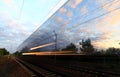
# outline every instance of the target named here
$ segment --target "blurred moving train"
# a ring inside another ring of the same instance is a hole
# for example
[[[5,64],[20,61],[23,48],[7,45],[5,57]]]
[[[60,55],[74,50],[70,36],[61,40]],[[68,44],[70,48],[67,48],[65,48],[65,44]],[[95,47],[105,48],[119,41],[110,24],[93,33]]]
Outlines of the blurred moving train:
[[[81,54],[76,54],[75,51],[50,51],[52,52],[48,51],[50,52],[30,52],[22,53],[22,55],[83,55]]]

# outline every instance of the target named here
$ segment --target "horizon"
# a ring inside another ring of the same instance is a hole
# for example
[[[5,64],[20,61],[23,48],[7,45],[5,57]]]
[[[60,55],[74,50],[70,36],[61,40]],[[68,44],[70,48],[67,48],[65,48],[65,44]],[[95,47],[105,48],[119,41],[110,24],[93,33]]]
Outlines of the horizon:
[[[0,10],[2,10],[0,13],[0,24],[3,26],[0,26],[0,30],[1,35],[0,40],[0,46],[3,48],[5,48],[12,53],[16,51],[17,47],[25,40],[35,31],[40,28],[44,25],[43,23],[47,21],[50,23],[48,20],[48,18],[52,18],[52,16],[56,15],[56,21],[67,26],[71,26],[71,25],[76,27],[76,24],[79,29],[77,33],[79,33],[81,37],[74,37],[74,39],[72,38],[73,36],[72,34],[70,35],[71,39],[70,39],[72,42],[78,40],[90,38],[94,47],[100,49],[106,49],[110,47],[120,48],[119,41],[120,43],[120,35],[119,37],[120,31],[120,26],[119,28],[120,22],[119,23],[120,17],[120,12],[119,8],[120,2],[119,0],[101,0],[97,1],[91,0],[92,1],[86,0],[88,1],[82,0],[75,0],[75,3],[72,5],[70,5],[60,8],[67,0],[52,0],[53,2],[45,0],[37,0],[33,2],[29,1],[22,0],[16,1],[18,0],[2,0],[0,4],[1,4]],[[56,11],[61,13],[60,14],[59,16],[59,13],[55,13]],[[68,1],[69,3],[73,3],[72,1]],[[99,17],[100,18],[96,18],[95,20],[95,17]],[[70,32],[68,31],[69,33],[67,34],[70,34]],[[110,12],[112,13],[107,13]],[[102,15],[105,14],[107,15]],[[52,12],[51,10],[52,8]]]

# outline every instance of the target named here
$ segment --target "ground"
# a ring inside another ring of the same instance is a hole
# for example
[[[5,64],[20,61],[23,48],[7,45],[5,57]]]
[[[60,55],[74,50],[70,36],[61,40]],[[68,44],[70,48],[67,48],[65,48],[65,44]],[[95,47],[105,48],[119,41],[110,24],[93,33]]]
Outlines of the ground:
[[[22,68],[20,68],[22,67],[18,65],[20,64],[18,64],[13,60],[7,56],[0,56],[0,77],[30,77],[30,75]]]

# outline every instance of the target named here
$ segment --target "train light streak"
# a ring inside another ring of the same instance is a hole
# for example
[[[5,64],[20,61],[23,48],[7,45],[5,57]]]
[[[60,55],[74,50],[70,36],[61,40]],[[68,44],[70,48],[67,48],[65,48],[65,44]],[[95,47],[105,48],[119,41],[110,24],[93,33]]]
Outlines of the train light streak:
[[[31,48],[30,49],[30,50],[34,50],[40,48],[42,48],[48,46],[56,44],[54,43],[50,43],[46,44],[38,46]]]
[[[75,51],[56,51],[52,52],[54,51],[48,51],[50,52],[47,51],[43,52],[30,52],[22,53],[22,55],[78,55],[73,52]]]

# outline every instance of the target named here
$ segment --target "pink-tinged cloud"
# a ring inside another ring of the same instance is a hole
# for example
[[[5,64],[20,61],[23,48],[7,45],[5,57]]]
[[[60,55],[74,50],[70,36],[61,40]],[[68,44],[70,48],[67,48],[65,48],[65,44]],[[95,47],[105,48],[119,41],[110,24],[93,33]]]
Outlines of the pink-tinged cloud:
[[[5,4],[4,5],[9,7],[10,8],[12,9],[10,10],[17,11],[19,10],[18,6],[14,0],[3,0],[1,1]]]
[[[11,32],[10,36],[10,38],[13,33],[14,37],[16,35],[19,33],[23,34],[24,35],[28,36],[29,33],[28,32],[27,27],[26,29],[27,25],[23,25],[22,23],[18,23],[20,22],[16,20],[12,18],[11,17],[11,16],[5,13],[0,13],[2,16],[0,20],[0,23],[4,24],[4,26],[6,26],[9,31],[10,34]],[[8,35],[9,35],[9,34],[8,33]]]
[[[2,0],[5,4],[10,5],[12,5],[14,2],[14,0]]]
[[[119,20],[120,20],[120,10],[114,10],[119,7],[120,4],[120,1],[119,0],[108,1],[108,0],[99,0],[98,2],[101,2],[101,5],[104,5],[102,8],[103,11],[105,11],[105,12],[111,12],[111,13],[110,13],[101,18],[98,22],[98,23],[96,27],[97,29],[99,29],[100,31],[104,32],[108,30],[109,28],[111,28],[111,27],[119,27],[119,24],[120,24]],[[105,3],[106,3],[106,4]],[[105,4],[105,5],[104,4]],[[111,11],[112,11],[112,12]]]
[[[11,27],[9,28],[14,29],[24,31],[26,30],[26,27],[17,21],[15,20],[10,19],[12,20],[7,21],[8,27]]]
[[[96,24],[96,28],[100,31],[104,32],[111,28],[112,27],[119,27],[120,21],[120,11],[116,11],[112,13],[107,15],[99,20],[98,22],[100,23]]]
[[[64,21],[63,24],[65,26],[70,22],[68,21]]]
[[[56,20],[58,21],[56,22],[62,22],[63,18],[62,20],[62,17],[58,17]]]
[[[6,12],[11,14],[13,12],[17,14],[19,14],[20,9],[17,4],[14,0],[2,0],[1,2],[4,4],[2,5],[6,7],[2,7],[4,10],[0,12]],[[8,9],[9,9],[9,10],[8,11]],[[11,12],[10,13],[10,11],[11,11]]]
[[[111,30],[107,32],[102,34],[100,37],[101,40],[110,39],[111,39],[111,37],[114,31],[112,30]]]
[[[83,6],[80,10],[80,13],[83,15],[87,13],[88,13],[88,11],[85,5],[84,8]]]
[[[97,2],[96,0],[97,4],[103,4],[110,1],[106,0],[97,0]]]
[[[69,5],[71,8],[75,8],[83,1],[81,0],[72,0],[68,3],[68,7]]]
[[[60,11],[62,13],[66,13],[67,11],[67,9],[65,8],[60,8],[59,12]]]
[[[67,14],[67,15],[70,19],[73,15],[73,12],[72,11],[68,11]]]
[[[107,12],[114,11],[110,14],[109,14],[101,19],[102,20],[98,22],[100,23],[105,22],[105,24],[104,29],[108,29],[110,27],[114,26],[118,26],[120,18],[120,11],[119,10],[113,11],[115,9],[119,7],[120,3],[120,1],[119,0],[115,0],[112,2],[110,2],[106,4],[107,5],[103,7],[103,11],[104,10]],[[105,1],[107,0],[103,0]],[[108,23],[108,21],[109,21],[109,22]]]
[[[93,41],[93,45],[98,48],[105,48],[114,47],[119,48],[120,46],[118,43],[120,42],[118,40],[120,39],[119,35],[117,38],[114,34],[115,32],[115,30],[111,30],[107,32],[102,34],[99,38],[99,40]],[[118,39],[118,37],[119,37],[119,38]]]
[[[112,0],[114,1],[106,2],[106,3],[102,8],[107,11],[110,11],[115,9],[116,8],[120,5],[120,1],[118,0]]]
[[[60,31],[61,29],[61,33],[62,31],[64,33],[66,29],[67,25],[69,22],[68,20],[64,21],[63,20],[61,27]]]
[[[93,45],[97,48],[104,48],[107,49],[105,48],[115,47],[116,48],[120,48],[119,42],[117,42],[114,40],[101,40],[99,41],[93,42]]]

